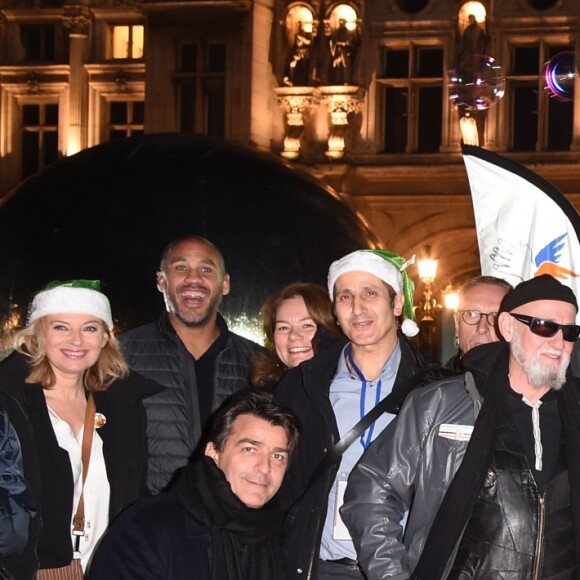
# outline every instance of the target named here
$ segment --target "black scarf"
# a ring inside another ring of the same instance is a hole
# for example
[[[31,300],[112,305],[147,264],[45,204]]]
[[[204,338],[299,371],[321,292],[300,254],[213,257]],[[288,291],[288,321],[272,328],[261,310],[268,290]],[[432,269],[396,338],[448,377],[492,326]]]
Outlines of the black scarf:
[[[475,358],[473,371],[479,391],[485,397],[463,460],[447,491],[433,523],[420,558],[412,575],[411,580],[440,580],[474,508],[478,496],[484,483],[494,448],[499,418],[503,415],[507,402],[508,388],[509,346],[503,342],[479,346],[463,358],[464,367],[469,370],[471,361]],[[577,566],[577,578],[580,578],[580,460],[577,449],[580,438],[580,410],[575,385],[566,384],[560,393],[559,404],[571,489],[575,539],[575,550]],[[485,368],[492,371],[482,373],[477,364],[480,358],[485,361]]]
[[[283,517],[283,512],[275,498],[259,510],[246,507],[233,492],[223,473],[211,458],[204,456],[187,466],[184,472],[174,485],[174,489],[180,502],[191,516],[210,530],[212,542],[211,573],[212,580],[282,580],[280,568],[281,557],[277,550],[276,536]]]

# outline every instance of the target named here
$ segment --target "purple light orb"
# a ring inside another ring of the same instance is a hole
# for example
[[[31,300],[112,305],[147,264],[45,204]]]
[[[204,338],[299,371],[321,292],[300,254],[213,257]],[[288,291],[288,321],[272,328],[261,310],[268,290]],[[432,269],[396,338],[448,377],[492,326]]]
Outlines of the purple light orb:
[[[545,78],[546,84],[545,89],[550,92],[550,96],[562,101],[572,101],[574,97],[574,91],[575,79],[577,75],[574,52],[570,51],[563,51],[552,57],[545,65]]]
[[[450,100],[459,107],[472,111],[488,109],[497,103],[503,96],[505,92],[505,77],[501,67],[492,56],[485,55],[470,55],[462,58],[456,70],[451,73]]]

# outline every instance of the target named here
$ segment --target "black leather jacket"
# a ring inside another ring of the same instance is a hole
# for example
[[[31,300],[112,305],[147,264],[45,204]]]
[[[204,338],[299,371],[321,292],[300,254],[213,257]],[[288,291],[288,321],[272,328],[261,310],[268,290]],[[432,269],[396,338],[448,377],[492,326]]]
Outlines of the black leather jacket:
[[[373,442],[351,473],[341,514],[353,537],[361,565],[369,580],[408,579],[417,564],[433,521],[464,456],[469,440],[469,427],[474,425],[483,400],[475,384],[473,375],[469,372],[414,391],[407,399],[396,421]],[[450,558],[444,577],[465,580],[469,578],[513,580],[546,578],[562,580],[575,577],[569,485],[566,468],[560,461],[544,493],[540,495],[527,461],[519,433],[509,414],[499,424],[492,465],[472,519],[468,522],[465,533],[457,541],[458,553]],[[507,349],[506,343],[495,343],[469,351],[479,358],[473,371],[495,372],[488,350]],[[566,388],[573,389],[580,401],[580,382],[570,377]],[[461,429],[465,437],[449,437],[441,434],[453,431],[453,425]],[[403,534],[401,522],[406,511],[410,511]],[[537,541],[545,543],[541,553],[536,551]],[[536,562],[540,573],[532,575]]]
[[[508,413],[499,428],[493,458],[485,483],[461,540],[457,554],[448,578],[465,580],[471,578],[513,580],[524,578],[562,580],[575,578],[574,534],[568,471],[563,460],[564,450],[560,449],[558,465],[555,473],[543,493],[539,492],[525,457],[525,453],[516,427]]]

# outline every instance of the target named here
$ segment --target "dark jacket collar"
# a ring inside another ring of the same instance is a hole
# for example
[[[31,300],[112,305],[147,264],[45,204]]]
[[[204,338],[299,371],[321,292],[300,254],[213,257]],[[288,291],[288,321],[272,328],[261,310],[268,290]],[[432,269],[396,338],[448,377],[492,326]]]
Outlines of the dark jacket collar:
[[[157,324],[160,332],[166,336],[176,344],[183,344],[170,321],[168,313],[164,311],[158,320]],[[216,319],[216,324],[220,331],[220,338],[217,340],[223,340],[224,344],[224,348],[228,346],[229,343],[230,331],[225,320],[218,311]]]
[[[495,378],[507,376],[509,355],[509,344],[504,341],[500,341],[477,346],[468,351],[462,358],[462,364],[464,371],[470,372],[474,377],[477,388],[481,395],[485,396],[490,388],[494,387]]]

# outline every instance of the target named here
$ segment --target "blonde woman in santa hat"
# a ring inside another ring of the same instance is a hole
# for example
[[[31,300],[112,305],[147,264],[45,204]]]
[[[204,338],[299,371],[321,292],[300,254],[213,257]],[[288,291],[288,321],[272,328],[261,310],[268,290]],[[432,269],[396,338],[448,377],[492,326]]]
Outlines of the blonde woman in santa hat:
[[[162,390],[157,384],[129,371],[112,331],[113,323],[109,301],[101,292],[99,281],[78,280],[70,282],[54,282],[35,296],[29,311],[28,325],[13,336],[15,352],[0,364],[0,403],[7,409],[21,442],[25,476],[35,495],[40,514],[32,524],[30,541],[23,554],[6,564],[17,579],[33,578],[38,566],[37,580],[81,579],[94,549],[112,517],[146,492],[145,482],[147,461],[146,420],[142,399]]]

